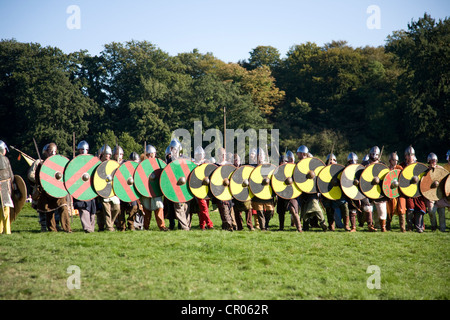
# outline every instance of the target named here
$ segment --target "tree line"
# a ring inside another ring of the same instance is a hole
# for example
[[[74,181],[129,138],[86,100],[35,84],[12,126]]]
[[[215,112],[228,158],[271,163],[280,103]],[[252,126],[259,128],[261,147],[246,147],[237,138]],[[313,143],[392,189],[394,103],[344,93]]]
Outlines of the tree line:
[[[342,164],[350,150],[363,157],[374,144],[389,152],[398,151],[401,158],[407,146],[414,145],[419,161],[425,161],[428,153],[435,152],[441,160],[449,148],[450,102],[449,98],[450,58],[450,22],[448,18],[437,21],[425,13],[423,17],[409,23],[406,30],[395,31],[387,37],[385,46],[353,48],[344,41],[333,41],[322,46],[309,42],[292,46],[283,58],[275,47],[259,45],[249,53],[249,58],[233,63],[225,63],[210,53],[201,53],[197,50],[172,56],[148,41],[113,42],[105,45],[100,55],[92,56],[84,50],[67,54],[55,47],[43,47],[37,43],[20,43],[13,39],[3,39],[0,43],[0,139],[37,158],[33,137],[41,150],[46,143],[55,142],[61,155],[72,156],[74,133],[77,141],[87,140],[94,154],[105,142],[114,148],[116,142],[124,148],[126,156],[133,151],[141,153],[145,143],[155,145],[161,158],[175,129],[184,128],[192,131],[194,121],[202,121],[203,129],[214,128],[223,130],[225,108],[227,129],[280,129],[280,152],[287,149],[295,151],[300,144],[307,145],[314,156],[325,157],[332,149]],[[25,169],[26,165],[12,157],[13,166]]]

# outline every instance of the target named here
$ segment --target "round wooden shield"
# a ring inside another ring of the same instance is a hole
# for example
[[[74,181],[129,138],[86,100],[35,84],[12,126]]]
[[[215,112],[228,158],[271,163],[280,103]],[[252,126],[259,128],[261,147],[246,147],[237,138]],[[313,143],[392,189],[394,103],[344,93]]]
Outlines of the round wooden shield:
[[[52,197],[57,198],[63,198],[69,193],[64,184],[64,174],[66,167],[70,160],[64,156],[57,154],[46,159],[43,163],[40,170],[39,176],[40,182],[45,192]]]
[[[317,158],[311,157],[313,158],[306,158],[301,160],[297,163],[295,168],[293,177],[295,182],[301,191],[309,194],[318,192],[317,183],[317,177],[320,172],[325,166],[324,162]]]
[[[343,165],[337,164],[331,164],[324,167],[319,173],[317,182],[320,193],[325,197],[331,200],[338,200],[342,198],[343,194],[341,187],[340,181],[342,173],[345,168]]]
[[[162,171],[166,167],[166,163],[162,160],[158,158],[148,158],[140,162],[135,171],[134,176],[134,183],[137,190],[142,196],[147,197],[153,198],[162,196],[162,191],[161,191],[159,182]]]
[[[209,163],[205,163],[196,167],[192,172],[189,178],[189,187],[194,196],[200,199],[209,199],[212,197],[212,193],[210,189],[210,181],[212,173],[219,167],[215,164]]]
[[[244,165],[237,168],[233,173],[230,180],[230,190],[234,199],[244,202],[250,200],[254,196],[249,187],[249,180],[251,172],[254,170],[254,167],[250,165]]]
[[[88,201],[98,196],[93,186],[92,178],[97,168],[101,163],[100,159],[98,157],[91,155],[79,155],[68,163],[64,172],[64,184],[69,193],[76,199],[83,201]]]
[[[389,168],[385,165],[381,163],[373,163],[365,168],[361,175],[360,186],[361,191],[363,192],[365,196],[371,199],[381,199],[384,195],[382,191],[382,184],[383,180],[388,172],[389,172]]]
[[[445,196],[445,180],[449,173],[448,171],[440,167],[435,168],[430,168],[420,181],[419,185],[420,191],[424,197],[431,201],[438,201]]]
[[[250,189],[254,195],[256,197],[263,200],[268,200],[273,198],[273,192],[271,184],[271,180],[273,173],[277,167],[273,164],[270,163],[266,164],[261,164],[254,168],[250,175],[249,180],[249,185]]]
[[[450,175],[448,175],[445,182],[444,189],[444,193],[446,197],[450,200]]]
[[[294,182],[293,175],[295,167],[295,163],[285,163],[276,168],[273,173],[271,180],[272,189],[278,196],[284,199],[294,199],[298,197],[302,192]]]
[[[14,184],[16,185],[17,189],[18,190],[13,191],[12,194],[12,200],[14,204],[14,210],[11,210],[10,215],[10,223],[13,223],[22,209],[25,203],[28,194],[27,193],[27,189],[26,185],[24,181],[20,175],[14,175]]]
[[[214,197],[222,201],[227,201],[232,199],[233,197],[229,188],[231,175],[232,175],[236,168],[234,165],[227,164],[218,167],[211,175],[210,184],[211,191]]]
[[[113,160],[106,160],[99,165],[95,171],[93,178],[93,184],[94,188],[98,195],[104,198],[110,198],[116,195],[115,194],[112,185],[114,175],[116,171],[120,165],[117,161]]]
[[[397,198],[400,195],[399,190],[399,181],[398,181],[401,171],[400,169],[395,169],[388,172],[383,180],[382,186],[382,190],[384,194],[384,195],[391,199]]]
[[[362,164],[351,164],[346,166],[342,173],[340,181],[342,190],[347,197],[354,200],[361,200],[367,197],[361,192],[359,187],[360,183],[361,175],[365,168]]]
[[[188,180],[189,176],[192,171],[197,165],[193,162],[184,158],[180,158],[169,163],[163,170],[161,174],[160,181],[160,188],[164,196],[169,200],[173,202],[181,203],[190,201],[194,196],[189,187]]]
[[[113,190],[115,194],[121,201],[126,202],[132,202],[138,200],[140,196],[134,184],[134,175],[139,163],[132,161],[126,161],[117,168],[113,178]]]
[[[421,179],[425,174],[428,168],[428,166],[422,163],[418,162],[409,165],[404,168],[401,173],[399,179],[399,186],[400,190],[406,197],[415,198],[421,195],[419,187],[419,183]]]

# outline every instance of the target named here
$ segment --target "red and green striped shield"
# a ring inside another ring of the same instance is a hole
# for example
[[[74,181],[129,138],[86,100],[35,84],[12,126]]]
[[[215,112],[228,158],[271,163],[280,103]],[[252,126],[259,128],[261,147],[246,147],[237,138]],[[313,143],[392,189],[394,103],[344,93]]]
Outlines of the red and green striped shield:
[[[68,192],[64,184],[64,180],[63,179],[66,166],[69,162],[69,159],[61,155],[55,155],[46,159],[43,163],[40,170],[39,176],[40,182],[45,192],[49,195],[55,198],[62,198],[66,196]]]
[[[166,166],[166,163],[162,160],[158,158],[149,158],[142,161],[138,166],[134,174],[134,183],[137,190],[142,196],[153,198],[162,196],[162,192],[160,188],[159,182],[162,171]]]
[[[163,169],[160,179],[160,187],[163,194],[167,199],[173,202],[186,202],[191,200],[194,196],[192,192],[189,187],[189,183],[188,182],[190,173],[192,172],[197,165],[193,162],[187,159],[182,158],[173,161]]]
[[[68,164],[64,173],[64,184],[69,193],[76,199],[83,201],[88,201],[98,196],[93,186],[92,179],[95,171],[101,162],[98,158],[92,155],[79,155],[71,160]]]
[[[126,161],[117,169],[114,175],[113,182],[113,188],[114,192],[118,198],[124,202],[132,202],[138,200],[140,195],[139,195],[134,184],[134,175],[139,163],[132,161]]]

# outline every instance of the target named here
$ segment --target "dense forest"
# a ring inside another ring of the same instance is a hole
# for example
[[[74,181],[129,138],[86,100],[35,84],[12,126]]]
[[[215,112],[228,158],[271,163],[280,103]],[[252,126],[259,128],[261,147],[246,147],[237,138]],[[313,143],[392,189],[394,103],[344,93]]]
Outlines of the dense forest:
[[[292,46],[283,59],[276,47],[258,46],[251,51],[248,58],[234,63],[225,63],[210,53],[201,53],[197,50],[172,56],[146,40],[104,44],[104,50],[97,56],[91,56],[86,50],[67,54],[54,47],[43,47],[37,43],[20,43],[13,39],[3,39],[0,43],[0,139],[34,157],[38,157],[33,141],[34,137],[40,150],[46,143],[55,142],[61,154],[72,157],[74,133],[77,141],[87,140],[94,154],[105,142],[113,147],[118,142],[128,155],[133,151],[141,152],[145,143],[155,145],[161,158],[174,130],[181,128],[193,130],[194,121],[202,121],[203,129],[224,127],[224,108],[226,112],[226,127],[234,129],[280,129],[280,151],[288,149],[294,151],[302,144],[307,145],[314,156],[325,157],[332,148],[342,164],[351,150],[362,157],[374,145],[384,148],[384,155],[397,150],[402,161],[404,150],[410,145],[414,146],[419,161],[426,161],[427,154],[434,151],[442,161],[449,148],[450,108],[450,19],[435,21],[428,13],[421,18],[410,22],[405,30],[397,31],[388,36],[384,46],[353,48],[344,41],[333,41],[322,46],[309,42]],[[17,160],[18,153],[10,149],[9,157],[15,170],[26,170],[26,163]]]

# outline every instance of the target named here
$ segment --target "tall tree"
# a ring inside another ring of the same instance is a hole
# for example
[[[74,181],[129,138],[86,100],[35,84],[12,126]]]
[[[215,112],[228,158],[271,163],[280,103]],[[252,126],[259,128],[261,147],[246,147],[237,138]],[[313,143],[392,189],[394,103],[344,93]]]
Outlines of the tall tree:
[[[444,154],[448,147],[448,139],[450,135],[450,32],[450,22],[448,18],[437,21],[425,13],[423,17],[408,24],[408,30],[395,32],[389,37],[386,46],[386,50],[395,54],[400,64],[406,71],[400,75],[398,89],[400,106],[403,111],[401,121],[404,134],[403,138],[416,146],[419,151],[425,155],[432,151],[438,154]]]

